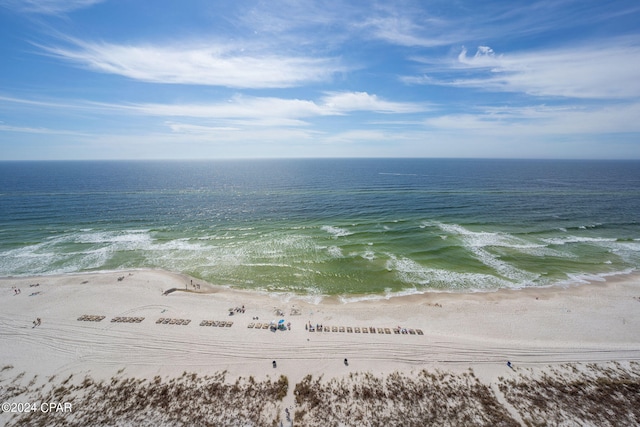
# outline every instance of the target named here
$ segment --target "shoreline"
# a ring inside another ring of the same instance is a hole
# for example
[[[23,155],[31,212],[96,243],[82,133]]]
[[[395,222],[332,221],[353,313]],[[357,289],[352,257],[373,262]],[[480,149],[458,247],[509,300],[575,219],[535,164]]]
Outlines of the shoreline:
[[[570,363],[580,365],[620,363],[628,369],[640,360],[640,274],[635,273],[585,285],[464,293],[429,293],[386,299],[342,303],[337,297],[313,303],[253,291],[216,286],[180,274],[159,270],[121,271],[0,279],[0,360],[3,380],[24,371],[23,383],[36,375],[38,384],[53,376],[62,379],[71,375],[80,380],[85,376],[106,381],[114,377],[169,380],[179,378],[186,372],[202,377],[226,371],[227,381],[249,377],[276,380],[281,374],[288,378],[289,390],[279,405],[296,406],[292,388],[307,377],[344,380],[362,372],[385,377],[398,372],[416,380],[422,370],[448,372],[460,376],[472,369],[476,379],[485,385],[498,384],[502,378],[518,378],[524,373],[544,373]],[[273,332],[248,325],[281,320],[291,324],[291,330]],[[200,326],[203,321],[234,322],[230,327]],[[308,332],[308,325],[330,327],[328,332]],[[188,324],[157,323],[159,319],[190,320]],[[117,318],[144,318],[140,323],[111,321]],[[100,321],[79,320],[83,315],[104,316]],[[394,333],[396,328],[420,331],[424,334]],[[354,332],[373,327],[376,333]],[[37,317],[43,319],[40,326],[31,325]],[[201,289],[190,289],[192,279]],[[17,286],[23,291],[17,295],[13,287]],[[244,306],[245,313],[232,311]],[[514,368],[506,367],[509,360]]]
[[[239,287],[228,285],[212,284],[203,279],[197,278],[184,273],[157,268],[132,268],[132,269],[87,271],[48,275],[0,276],[0,288],[6,281],[13,281],[17,283],[49,280],[59,282],[66,278],[99,275],[111,276],[116,275],[131,275],[137,273],[154,272],[174,276],[190,282],[198,283],[206,288],[196,292],[200,294],[228,291],[252,294],[277,298],[286,303],[293,300],[309,304],[339,303],[347,305],[355,303],[392,301],[398,299],[410,300],[416,298],[440,295],[460,295],[464,296],[494,294],[507,295],[512,293],[525,292],[551,291],[580,288],[584,286],[612,283],[619,281],[636,281],[640,284],[640,270],[633,270],[596,274],[584,274],[577,277],[546,285],[497,288],[473,288],[456,290],[452,289],[444,289],[426,288],[419,290],[415,288],[381,293],[353,294],[304,294],[287,291],[272,291]]]

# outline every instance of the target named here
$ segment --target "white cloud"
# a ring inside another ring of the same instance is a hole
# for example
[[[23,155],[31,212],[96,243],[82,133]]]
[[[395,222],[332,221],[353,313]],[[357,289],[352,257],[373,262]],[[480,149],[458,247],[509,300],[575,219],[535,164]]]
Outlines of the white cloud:
[[[314,117],[343,115],[357,111],[366,111],[378,113],[396,114],[414,112],[425,111],[425,107],[418,104],[387,101],[363,92],[339,92],[328,94],[318,102],[310,100],[288,99],[269,97],[259,97],[235,96],[227,101],[211,103],[187,104],[126,104],[122,105],[110,104],[97,104],[101,108],[109,108],[125,110],[151,116],[180,117],[187,117],[211,120],[218,119],[230,120],[232,125],[291,126],[308,125],[302,119]]]
[[[546,106],[514,107],[488,107],[476,112],[461,114],[447,114],[426,119],[424,123],[430,129],[478,136],[482,134],[486,135],[516,138],[522,135],[533,136],[588,135],[619,134],[640,132],[640,123],[637,119],[640,115],[640,103],[634,102],[588,108],[575,106],[555,107]]]
[[[146,82],[176,84],[211,85],[238,88],[276,88],[291,87],[313,82],[327,81],[336,73],[344,72],[347,68],[336,59],[324,57],[287,56],[265,51],[259,47],[243,46],[218,42],[200,43],[177,43],[171,46],[149,45],[124,45],[104,43],[94,43],[72,40],[73,47],[49,46],[40,46],[49,54],[99,72],[119,75]]]
[[[369,111],[381,113],[408,113],[424,111],[425,107],[419,104],[403,102],[394,102],[382,100],[374,94],[369,94],[365,92],[342,92],[340,93],[330,93],[322,99],[325,106],[329,110],[337,112],[358,111]]]
[[[640,96],[640,80],[637,75],[640,68],[640,43],[634,40],[614,39],[592,45],[525,52],[512,54],[496,55],[491,48],[482,45],[473,56],[468,56],[467,50],[463,49],[456,64],[452,64],[451,73],[476,71],[472,77],[453,78],[441,80],[440,83],[455,86],[507,92],[521,92],[536,96],[550,96],[579,98],[614,99],[635,98]]]
[[[367,28],[371,32],[373,36],[392,44],[403,46],[428,47],[432,47],[444,45],[450,43],[451,39],[441,36],[431,36],[423,34],[423,28],[415,24],[411,18],[407,16],[389,16],[385,17],[377,17],[371,18],[364,22],[363,27]]]
[[[147,115],[204,118],[225,118],[229,119],[250,118],[260,119],[269,117],[288,118],[297,118],[329,114],[326,110],[312,101],[293,99],[286,99],[266,97],[254,97],[236,96],[226,101],[214,103],[188,104],[135,104],[114,106]]]
[[[92,6],[93,5],[102,2],[106,0],[0,0],[0,5],[22,12],[54,15]]]
[[[32,127],[15,126],[3,124],[0,121],[0,132],[19,133],[43,134],[46,135],[64,135],[85,136],[89,134],[69,130],[57,129],[44,128],[40,127],[36,128]]]

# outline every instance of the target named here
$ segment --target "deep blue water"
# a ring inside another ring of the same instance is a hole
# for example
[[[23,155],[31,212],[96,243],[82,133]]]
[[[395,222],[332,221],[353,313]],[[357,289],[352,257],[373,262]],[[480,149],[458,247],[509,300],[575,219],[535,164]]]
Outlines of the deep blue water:
[[[27,275],[153,267],[188,273],[217,284],[311,294],[405,293],[433,289],[492,289],[502,287],[538,286],[579,281],[584,278],[637,270],[640,265],[640,161],[465,160],[441,159],[301,159],[297,160],[63,162],[0,162],[0,276]]]

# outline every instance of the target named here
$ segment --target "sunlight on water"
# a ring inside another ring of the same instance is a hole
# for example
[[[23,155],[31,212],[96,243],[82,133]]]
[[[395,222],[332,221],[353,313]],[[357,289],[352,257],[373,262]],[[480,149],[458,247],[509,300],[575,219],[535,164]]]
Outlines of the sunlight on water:
[[[284,292],[349,295],[374,293],[381,297],[434,290],[483,290],[507,287],[541,286],[636,270],[640,264],[640,169],[637,163],[535,161],[391,160],[314,160],[218,162],[135,162],[19,163],[3,163],[0,172],[0,276],[66,273],[131,268],[160,268],[191,274],[217,284]]]

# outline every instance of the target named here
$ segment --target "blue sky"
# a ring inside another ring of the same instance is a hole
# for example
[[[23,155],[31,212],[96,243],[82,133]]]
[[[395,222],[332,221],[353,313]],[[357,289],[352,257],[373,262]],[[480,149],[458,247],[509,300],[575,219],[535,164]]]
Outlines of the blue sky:
[[[45,159],[184,159],[258,157],[480,157],[503,158],[640,158],[640,2],[572,0],[516,1],[439,0],[429,1],[366,1],[60,0],[0,0],[0,160]]]

